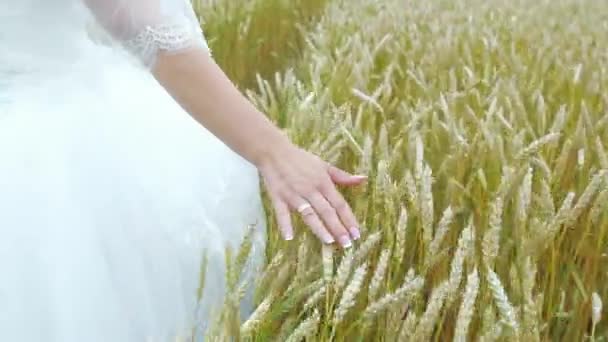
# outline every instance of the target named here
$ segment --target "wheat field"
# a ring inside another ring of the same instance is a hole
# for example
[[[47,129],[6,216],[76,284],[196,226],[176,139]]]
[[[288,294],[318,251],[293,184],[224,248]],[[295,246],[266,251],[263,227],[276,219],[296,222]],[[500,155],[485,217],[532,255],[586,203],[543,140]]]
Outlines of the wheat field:
[[[608,299],[608,2],[601,0],[248,0],[198,0],[196,6],[215,58],[237,85],[298,144],[342,168],[371,177],[364,187],[345,192],[364,229],[360,243],[346,251],[321,246],[300,221],[296,241],[282,242],[268,205],[269,221],[268,265],[256,282],[257,310],[242,323],[238,317],[239,290],[236,279],[248,252],[247,240],[229,261],[230,295],[207,337],[210,341],[607,341],[608,321],[601,304]]]

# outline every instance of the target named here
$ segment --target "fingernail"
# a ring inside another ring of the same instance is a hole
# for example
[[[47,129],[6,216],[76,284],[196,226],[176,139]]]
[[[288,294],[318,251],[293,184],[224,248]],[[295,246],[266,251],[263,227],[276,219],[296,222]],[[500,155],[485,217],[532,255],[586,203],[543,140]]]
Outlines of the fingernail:
[[[331,244],[335,242],[335,240],[331,235],[327,234],[323,234],[322,240],[323,238],[324,243],[329,244]]]
[[[293,232],[290,228],[289,230],[284,230],[283,233],[284,240],[289,241],[293,240],[294,237]]]
[[[361,179],[366,179],[369,177],[365,175],[354,175],[353,177]]]
[[[339,241],[342,246],[342,247],[347,248],[351,247],[352,245],[351,239],[346,235],[343,235],[339,237]]]
[[[360,230],[356,227],[351,227],[349,230],[354,240],[358,240],[360,237]]]

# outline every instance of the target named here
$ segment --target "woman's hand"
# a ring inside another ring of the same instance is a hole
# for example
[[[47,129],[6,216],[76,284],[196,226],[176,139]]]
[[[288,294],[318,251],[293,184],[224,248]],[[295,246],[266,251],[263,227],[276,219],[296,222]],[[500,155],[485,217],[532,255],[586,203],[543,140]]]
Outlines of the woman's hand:
[[[290,211],[295,210],[299,212],[312,231],[325,243],[337,241],[343,246],[350,246],[352,239],[359,239],[359,226],[350,207],[334,185],[357,185],[365,181],[365,176],[354,176],[329,165],[319,158],[293,145],[285,135],[262,113],[255,108],[237,89],[208,54],[200,49],[176,54],[160,54],[153,70],[154,76],[187,112],[233,150],[256,166],[261,174],[274,206],[281,231],[285,239],[293,239]]]
[[[330,165],[318,157],[291,144],[287,144],[273,149],[272,153],[268,153],[257,165],[271,199],[282,235],[287,240],[293,239],[293,227],[291,221],[291,211],[297,211],[315,235],[325,243],[330,244],[336,241],[342,246],[346,248],[351,246],[353,240],[357,240],[360,236],[359,225],[349,205],[337,189],[336,185],[354,186],[362,183],[368,178],[364,176],[355,176]]]

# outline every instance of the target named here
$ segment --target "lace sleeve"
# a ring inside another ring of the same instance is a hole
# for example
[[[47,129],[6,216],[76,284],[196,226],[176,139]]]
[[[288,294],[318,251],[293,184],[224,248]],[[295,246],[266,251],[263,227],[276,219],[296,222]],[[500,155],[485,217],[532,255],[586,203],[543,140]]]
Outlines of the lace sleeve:
[[[141,60],[148,68],[153,66],[159,53],[179,53],[186,50],[201,49],[209,53],[209,49],[198,21],[189,0],[84,0],[102,26],[116,39],[120,41],[124,46]]]

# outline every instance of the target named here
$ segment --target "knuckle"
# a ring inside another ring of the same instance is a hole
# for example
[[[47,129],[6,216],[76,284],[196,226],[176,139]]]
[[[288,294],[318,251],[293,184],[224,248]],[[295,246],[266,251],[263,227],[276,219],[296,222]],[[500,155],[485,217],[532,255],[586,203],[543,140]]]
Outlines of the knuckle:
[[[308,198],[313,198],[317,193],[316,189],[312,188],[309,188],[304,191],[304,196]]]
[[[318,180],[318,187],[325,190],[330,190],[335,189],[335,186],[330,177],[324,177]]]
[[[288,188],[286,186],[282,185],[277,185],[272,188],[274,192],[281,194],[288,192]]]
[[[331,195],[335,190],[335,189],[332,183],[328,184],[327,182],[323,182],[319,185],[318,185],[316,189],[320,192],[327,195]]]
[[[306,197],[310,197],[316,193],[316,191],[314,187],[310,187],[309,185],[302,185],[297,187],[297,192],[303,196]]]
[[[345,200],[339,199],[341,200],[337,200],[335,204],[335,209],[340,212],[344,212],[348,211],[349,207],[347,202]]]
[[[303,215],[302,218],[304,222],[308,225],[312,227],[317,227],[319,224],[319,222],[316,216],[317,215],[311,214],[307,215]]]
[[[278,187],[273,191],[276,197],[276,198],[284,200],[289,199],[291,196],[291,192],[287,189],[283,187]]]
[[[325,180],[321,175],[315,174],[316,175],[312,175],[311,179],[308,181],[316,188],[320,187],[324,182]]]

